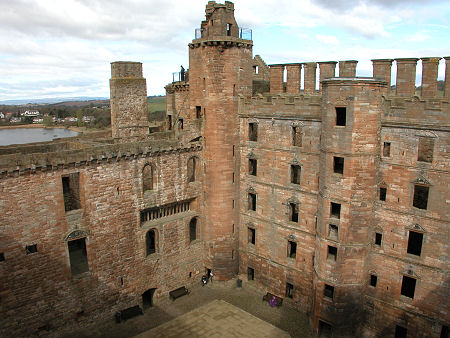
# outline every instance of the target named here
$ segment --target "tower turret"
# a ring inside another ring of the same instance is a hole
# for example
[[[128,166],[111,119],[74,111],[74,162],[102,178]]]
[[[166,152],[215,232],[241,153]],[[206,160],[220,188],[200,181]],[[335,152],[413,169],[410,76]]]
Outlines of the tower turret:
[[[207,267],[213,269],[215,276],[219,279],[225,280],[234,276],[238,271],[238,247],[237,234],[233,231],[237,228],[239,205],[238,174],[239,162],[236,148],[238,143],[238,96],[250,97],[252,89],[252,41],[239,38],[239,28],[234,17],[234,4],[227,1],[223,5],[210,0],[206,7],[206,20],[201,23],[201,31],[189,46],[190,67],[189,65],[190,109],[193,117],[196,110],[201,110],[204,116],[203,133],[204,138],[205,182],[205,227],[203,231],[204,238],[209,247],[206,262]]]

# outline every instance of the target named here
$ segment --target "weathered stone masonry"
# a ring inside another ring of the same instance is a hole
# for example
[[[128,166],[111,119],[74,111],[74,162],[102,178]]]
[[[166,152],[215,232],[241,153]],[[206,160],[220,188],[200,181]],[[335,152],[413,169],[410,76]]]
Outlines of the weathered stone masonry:
[[[234,18],[234,5],[228,1],[221,5],[211,0],[206,7],[206,17],[189,47],[189,70],[185,79],[167,85],[167,118],[165,131],[148,135],[145,83],[140,62],[112,62],[111,93],[112,137],[81,138],[19,147],[3,147],[0,151],[0,243],[2,282],[0,286],[0,335],[30,335],[62,330],[102,318],[112,318],[115,312],[137,304],[145,308],[178,287],[197,282],[206,269],[211,269],[218,280],[241,279],[248,285],[284,298],[284,302],[309,315],[314,333],[346,337],[443,337],[448,334],[449,316],[448,294],[450,152],[449,57],[445,57],[446,76],[443,94],[437,90],[438,57],[422,57],[422,90],[416,93],[415,76],[418,58],[373,60],[373,78],[357,78],[357,60],[339,61],[339,77],[336,73],[336,61],[266,65],[261,56],[252,56],[252,41],[245,38]],[[396,89],[390,89],[392,62],[397,62]]]

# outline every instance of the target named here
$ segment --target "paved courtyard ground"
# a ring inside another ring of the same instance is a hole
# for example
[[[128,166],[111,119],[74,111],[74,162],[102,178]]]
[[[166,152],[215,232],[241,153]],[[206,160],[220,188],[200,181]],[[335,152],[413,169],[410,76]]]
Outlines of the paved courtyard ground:
[[[188,332],[193,331],[192,337],[234,337],[236,325],[243,325],[242,321],[231,327],[232,331],[223,332],[219,335],[212,335],[210,331],[201,331],[200,322],[205,321],[211,321],[211,317],[207,312],[213,312],[218,320],[226,320],[242,316],[242,319],[249,318],[243,321],[248,323],[247,328],[237,330],[241,333],[237,337],[283,337],[283,330],[292,337],[313,337],[307,316],[297,311],[286,302],[280,307],[271,308],[267,302],[262,302],[263,293],[245,284],[242,288],[237,288],[235,283],[223,283],[216,281],[203,287],[199,285],[191,288],[189,294],[172,301],[167,298],[156,300],[154,306],[145,310],[143,315],[133,318],[121,323],[116,323],[113,319],[82,328],[69,334],[64,335],[65,338],[80,337],[132,337],[144,334],[138,338],[149,337],[189,337]],[[159,335],[164,326],[174,330],[175,335]],[[147,330],[152,334],[146,335]],[[203,336],[202,332],[209,332]]]

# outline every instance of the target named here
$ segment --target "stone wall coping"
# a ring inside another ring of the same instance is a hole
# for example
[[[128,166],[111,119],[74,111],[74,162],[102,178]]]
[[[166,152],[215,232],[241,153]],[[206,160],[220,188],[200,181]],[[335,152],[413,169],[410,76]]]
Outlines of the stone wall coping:
[[[124,143],[101,145],[96,145],[85,149],[67,150],[54,152],[22,154],[18,153],[4,155],[0,156],[0,178],[8,176],[12,174],[17,175],[25,173],[34,173],[37,171],[56,170],[71,167],[77,167],[103,161],[120,160],[122,159],[135,158],[139,156],[158,156],[162,154],[189,152],[194,151],[199,151],[203,148],[199,142],[185,143],[184,144],[178,141],[152,141],[147,141]]]
[[[357,84],[361,84],[365,83],[370,84],[376,84],[387,85],[387,82],[383,80],[377,79],[370,77],[363,77],[347,78],[337,77],[333,77],[331,78],[327,78],[322,80],[321,82],[324,83],[335,83],[342,84],[343,82],[347,82]]]

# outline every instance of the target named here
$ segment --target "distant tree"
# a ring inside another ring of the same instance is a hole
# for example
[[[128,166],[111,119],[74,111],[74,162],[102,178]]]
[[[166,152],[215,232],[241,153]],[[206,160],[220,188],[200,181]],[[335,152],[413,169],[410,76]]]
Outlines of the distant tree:
[[[83,117],[83,113],[81,109],[79,109],[79,111],[78,109],[76,113],[77,121],[77,125],[78,127],[82,127],[84,124]]]
[[[53,125],[53,121],[52,116],[48,116],[48,115],[43,117],[43,122],[44,126],[48,127]]]

